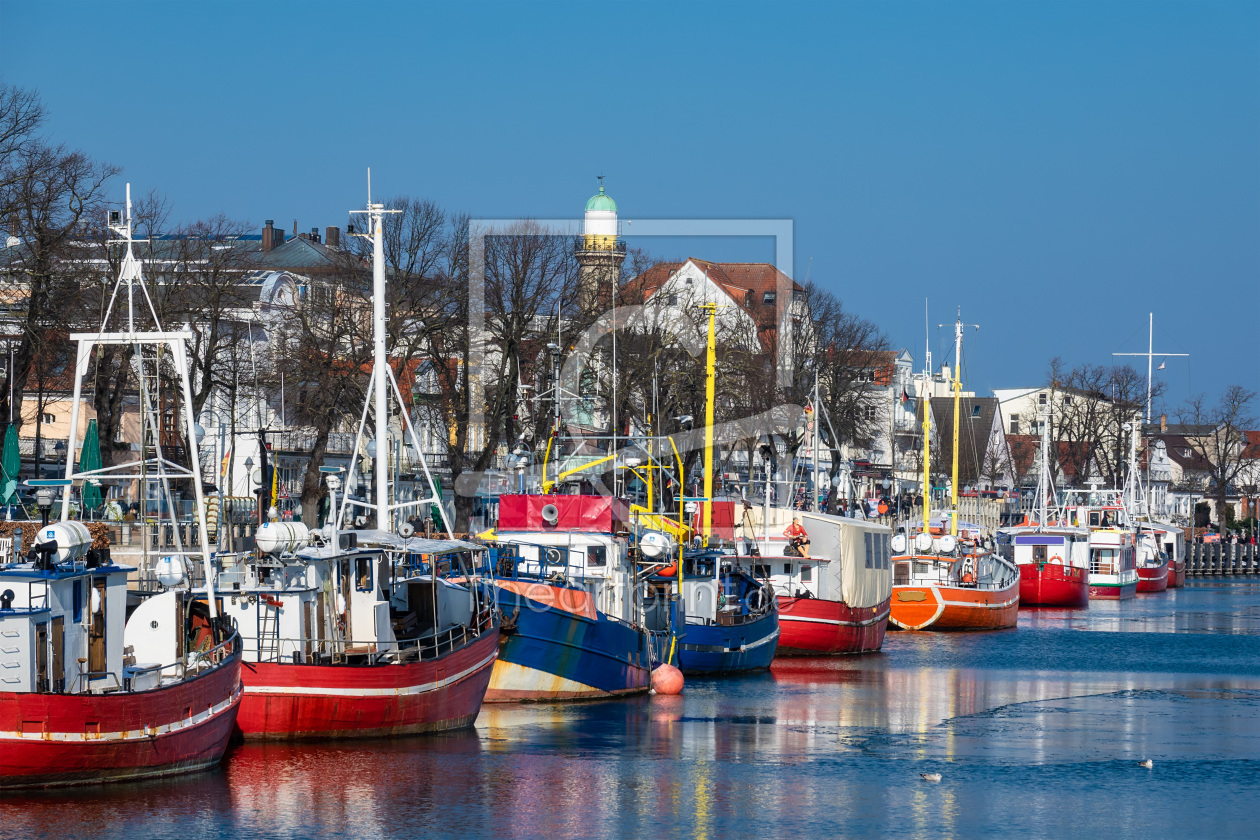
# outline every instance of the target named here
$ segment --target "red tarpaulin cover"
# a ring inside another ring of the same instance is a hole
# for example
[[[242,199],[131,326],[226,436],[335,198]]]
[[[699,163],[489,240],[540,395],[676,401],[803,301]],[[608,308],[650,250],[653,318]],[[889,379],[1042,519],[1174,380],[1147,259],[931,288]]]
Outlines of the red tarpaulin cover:
[[[590,532],[612,533],[628,519],[628,512],[624,503],[618,500],[592,495],[502,495],[499,500],[498,530],[555,531],[576,530]],[[555,524],[548,523],[542,516],[542,510],[547,504],[556,505],[558,516]]]
[[[742,504],[735,501],[727,501],[719,500],[713,502],[712,512],[710,520],[712,534],[721,539],[734,540],[734,530],[736,523],[736,504]],[[697,502],[697,507],[693,519],[693,531],[698,534],[702,532],[702,519],[705,502]]]

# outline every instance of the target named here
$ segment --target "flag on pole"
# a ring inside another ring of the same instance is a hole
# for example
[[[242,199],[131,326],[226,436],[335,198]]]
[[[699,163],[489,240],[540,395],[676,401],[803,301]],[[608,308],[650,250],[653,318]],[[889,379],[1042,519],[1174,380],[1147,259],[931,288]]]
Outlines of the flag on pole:
[[[1160,362],[1162,363],[1158,366],[1157,370],[1161,370],[1165,369],[1166,363],[1167,362]]]
[[[905,388],[903,388],[901,396],[901,401],[904,403],[909,402],[911,398]]]
[[[224,454],[221,462],[220,477],[221,482],[227,479],[231,455],[231,451],[229,448]]]

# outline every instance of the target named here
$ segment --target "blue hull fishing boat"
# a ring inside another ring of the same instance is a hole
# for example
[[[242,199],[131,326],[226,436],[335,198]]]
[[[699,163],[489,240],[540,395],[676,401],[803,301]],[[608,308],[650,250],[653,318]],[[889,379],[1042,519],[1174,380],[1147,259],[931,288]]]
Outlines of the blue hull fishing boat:
[[[485,702],[551,701],[602,698],[646,692],[651,684],[652,655],[633,584],[626,540],[615,535],[617,502],[597,496],[521,496],[501,496],[499,507],[499,527],[491,557],[499,606],[503,616],[499,653]]]
[[[645,606],[649,629],[653,630],[659,660],[676,665],[685,675],[712,675],[742,673],[769,668],[774,657],[780,634],[777,600],[771,587],[757,580],[740,566],[738,557],[710,549],[684,553],[682,576],[678,575],[677,564],[659,569],[648,579]]]

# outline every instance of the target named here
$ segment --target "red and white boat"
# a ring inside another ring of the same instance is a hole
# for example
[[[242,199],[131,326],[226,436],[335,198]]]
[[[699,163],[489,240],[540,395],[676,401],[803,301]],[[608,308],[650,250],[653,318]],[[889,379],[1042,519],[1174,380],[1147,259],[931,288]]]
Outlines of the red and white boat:
[[[1136,541],[1136,532],[1124,501],[1124,493],[1113,489],[1065,490],[1064,518],[1074,526],[1086,527],[1090,532],[1090,552],[1089,591],[1091,600],[1126,600],[1135,596],[1138,584]]]
[[[1063,515],[1052,511],[1053,485],[1049,464],[1049,413],[1042,417],[1040,472],[1036,496],[1035,523],[1026,518],[1022,525],[1005,529],[1001,532],[999,544],[1020,571],[1020,607],[1041,606],[1067,608],[1087,607],[1089,598],[1089,529],[1068,525]]]
[[[1177,588],[1185,585],[1185,541],[1183,529],[1175,525],[1161,522],[1143,523],[1140,538],[1143,543],[1151,542],[1156,549],[1161,551],[1167,556],[1168,566],[1167,588]]]
[[[1137,537],[1137,556],[1136,569],[1138,577],[1136,591],[1149,593],[1162,592],[1168,588],[1171,564],[1168,555],[1164,552],[1158,536],[1140,525]]]
[[[70,335],[78,346],[64,480],[32,480],[45,520],[25,561],[0,565],[0,788],[67,785],[148,778],[198,770],[218,764],[228,746],[241,700],[241,642],[210,587],[195,593],[188,584],[190,555],[199,555],[205,575],[211,568],[199,473],[162,456],[165,435],[155,434],[139,460],[97,469],[79,469],[76,454],[83,379],[99,346],[133,349],[143,429],[158,430],[157,416],[144,383],[157,381],[163,357],[181,392],[184,439],[188,442],[187,463],[199,464],[186,355],[192,332],[161,330],[133,251],[130,188],[128,184],[125,218],[111,218],[110,227],[127,246],[114,293],[97,332]],[[85,524],[70,519],[72,487],[78,484],[134,483],[141,499],[161,498],[160,511],[176,510],[171,487],[177,481],[191,483],[199,540],[196,547],[163,558],[156,566],[161,590],[128,612],[128,573],[134,569],[113,564],[108,548],[92,549],[93,538]],[[48,525],[54,485],[61,487],[61,521]],[[110,328],[114,304],[125,299],[126,312],[117,331]],[[152,330],[137,329],[137,320],[152,314]],[[137,301],[148,302],[147,312],[134,309]]]
[[[499,615],[491,589],[484,579],[484,548],[470,543],[415,537],[405,515],[437,506],[448,534],[450,525],[389,362],[386,347],[383,233],[384,205],[369,203],[366,213],[373,250],[373,307],[374,357],[368,393],[375,428],[368,427],[369,406],[365,405],[354,448],[376,457],[375,441],[391,441],[390,416],[399,416],[427,483],[428,496],[406,500],[391,492],[387,450],[381,451],[370,482],[357,474],[359,458],[352,458],[345,487],[359,489],[361,499],[336,501],[342,480],[335,470],[326,475],[333,515],[325,529],[314,535],[301,523],[268,522],[257,531],[257,552],[222,565],[218,587],[231,601],[224,609],[237,620],[245,644],[244,696],[237,726],[246,738],[273,739],[372,737],[431,732],[470,726],[481,708],[498,652]],[[354,521],[366,526],[369,514],[375,518],[374,530],[341,531],[341,522]]]
[[[228,602],[224,609],[241,627],[245,653],[244,696],[237,726],[246,739],[282,739],[372,737],[432,732],[471,726],[483,702],[498,650],[498,617],[491,592],[476,576],[475,557],[482,547],[457,541],[397,537],[377,532],[341,532],[335,536],[350,549],[304,545],[313,538],[300,523],[270,522],[258,529],[259,553],[225,567],[217,582]],[[358,547],[359,539],[379,545]]]
[[[54,786],[140,779],[195,771],[217,765],[228,748],[240,702],[241,645],[229,621],[211,615],[205,596],[173,589],[146,600],[127,617],[127,574],[134,569],[111,564],[107,551],[86,553],[92,539],[80,522],[65,522],[40,529],[33,561],[0,565],[0,788]]]
[[[888,626],[892,577],[890,559],[891,528],[879,524],[820,513],[774,509],[747,508],[740,528],[736,529],[736,545],[742,543],[752,565],[754,577],[769,581],[775,590],[779,606],[779,656],[800,656],[867,653],[880,650]],[[797,515],[810,539],[809,558],[787,555],[788,539],[781,532]]]
[[[1012,556],[1020,576],[1020,607],[1042,606],[1070,608],[1087,606],[1089,599],[1089,533],[1087,529],[1061,525],[1040,526],[1035,524],[1004,529],[1011,541]]]

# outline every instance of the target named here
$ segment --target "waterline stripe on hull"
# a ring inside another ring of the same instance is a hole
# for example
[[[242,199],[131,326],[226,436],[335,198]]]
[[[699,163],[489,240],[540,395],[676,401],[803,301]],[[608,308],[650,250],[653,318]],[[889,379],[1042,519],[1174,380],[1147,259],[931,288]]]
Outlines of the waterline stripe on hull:
[[[877,623],[890,615],[890,609],[867,620],[859,621],[845,621],[841,620],[799,616],[781,612],[779,619],[781,624],[785,622],[793,622],[814,623],[854,627],[869,626]]]
[[[307,695],[318,696],[322,695],[355,697],[374,696],[402,696],[422,694],[450,685],[473,674],[494,661],[497,657],[497,648],[493,653],[475,665],[442,680],[417,685],[392,688],[366,688],[327,686],[269,686],[245,685],[245,693],[250,694]]]
[[[103,733],[53,732],[22,732],[4,731],[0,732],[0,741],[50,741],[66,743],[130,742],[152,740],[161,736],[176,733],[203,724],[231,709],[241,699],[241,688],[238,684],[229,698],[191,717],[170,723],[137,730]]]

